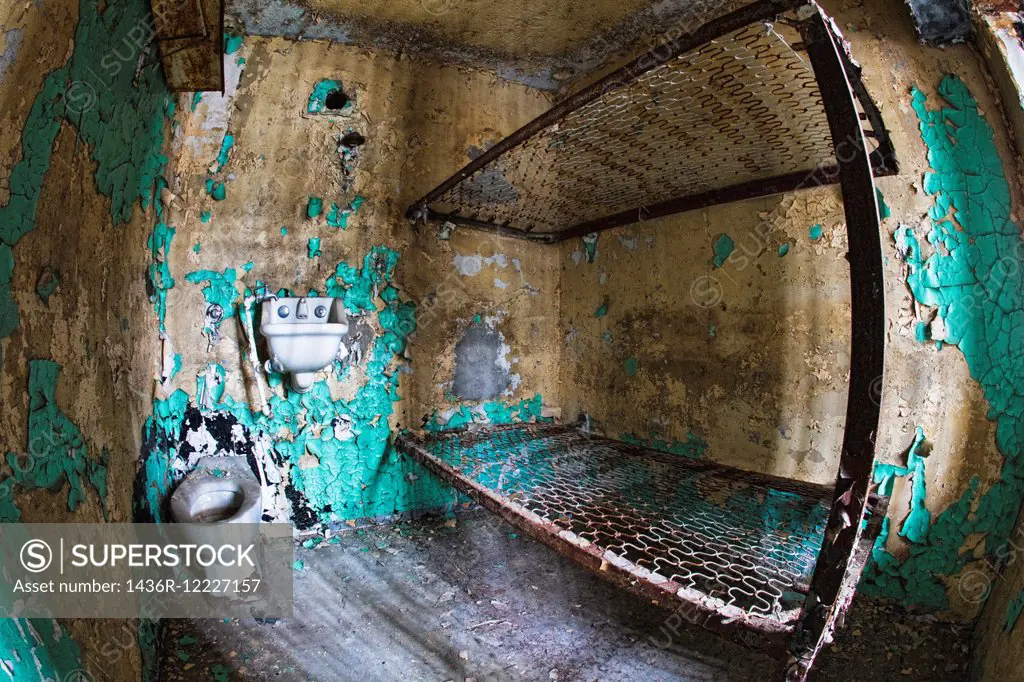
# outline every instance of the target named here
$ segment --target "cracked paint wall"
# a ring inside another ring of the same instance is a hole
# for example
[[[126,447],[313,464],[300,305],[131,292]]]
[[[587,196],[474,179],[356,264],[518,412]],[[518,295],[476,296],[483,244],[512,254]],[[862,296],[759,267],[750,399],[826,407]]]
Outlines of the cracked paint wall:
[[[592,261],[582,240],[562,249],[562,334],[565,341],[561,404],[564,413],[586,412],[607,432],[744,467],[827,482],[834,478],[844,413],[848,338],[848,285],[841,211],[834,206],[835,190],[823,190],[711,209],[602,233]],[[912,88],[923,90],[929,111],[946,104],[935,93],[945,74],[954,73],[969,89],[993,137],[985,167],[1001,167],[1007,183],[1006,212],[1019,216],[1019,172],[1012,172],[1012,146],[981,57],[966,45],[940,50],[919,45],[910,18],[897,3],[823,4],[843,28],[891,133],[903,171],[899,176],[877,180],[889,213],[883,222],[888,330],[887,373],[872,395],[882,403],[877,455],[881,463],[905,466],[919,426],[925,443],[911,475],[893,478],[889,528],[862,585],[865,592],[970,619],[978,615],[983,602],[970,583],[979,574],[991,579],[999,565],[991,556],[999,550],[1020,500],[1000,493],[1007,453],[997,443],[996,422],[1005,399],[987,389],[965,353],[930,336],[934,302],[919,301],[911,294],[900,229],[910,226],[923,242],[936,209],[940,217],[953,203],[935,196],[925,175],[936,170],[921,129],[922,109],[913,99]],[[984,522],[997,507],[1003,520],[994,525]],[[776,225],[762,234],[759,224]]]
[[[523,86],[494,86],[493,77],[326,43],[247,37],[226,56],[227,93],[179,98],[168,190],[174,196],[150,241],[154,303],[165,319],[164,382],[148,431],[152,443],[137,496],[144,511],[166,519],[166,497],[193,462],[182,456],[181,440],[191,439],[188,453],[218,449],[215,421],[229,414],[254,438],[253,459],[281,479],[266,505],[275,518],[289,518],[299,527],[387,519],[399,514],[451,507],[456,501],[452,491],[394,451],[389,443],[399,428],[420,428],[430,415],[452,404],[442,386],[453,379],[442,371],[458,332],[478,316],[487,317],[506,338],[510,368],[520,378],[504,398],[518,413],[540,414],[539,393],[554,391],[555,382],[542,380],[544,361],[556,357],[548,344],[555,326],[556,268],[554,254],[536,256],[521,243],[491,243],[458,233],[441,243],[431,229],[414,230],[402,215],[408,204],[451,171],[480,140],[480,130],[501,136],[549,106],[545,98]],[[300,396],[288,390],[280,375],[272,375],[269,388],[273,417],[261,414],[243,327],[245,294],[266,290],[343,296],[350,319],[349,357],[320,375],[311,393]],[[464,282],[453,266],[452,248],[474,254],[490,247],[504,259],[487,278]]]
[[[149,310],[143,276],[149,257],[144,243],[152,222],[153,182],[161,166],[168,97],[158,65],[140,66],[149,22],[148,3],[132,0],[107,3],[103,12],[94,1],[48,0],[7,6],[0,12],[0,22],[5,28],[0,93],[0,364],[0,450],[5,454],[0,482],[0,514],[6,522],[94,522],[131,520],[132,482],[141,444],[140,433],[151,403],[152,370],[158,348],[148,322]],[[32,619],[2,621],[3,666],[18,680],[65,677],[77,669],[98,670],[122,680],[140,677],[140,641],[134,623]]]

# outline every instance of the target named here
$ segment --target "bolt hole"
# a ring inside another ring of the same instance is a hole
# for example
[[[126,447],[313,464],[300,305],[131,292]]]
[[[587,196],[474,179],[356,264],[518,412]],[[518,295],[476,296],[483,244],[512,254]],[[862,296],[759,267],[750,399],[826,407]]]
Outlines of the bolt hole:
[[[335,89],[328,93],[325,99],[325,105],[328,110],[342,110],[350,101],[349,96],[339,89]]]
[[[353,148],[363,145],[366,141],[365,137],[356,131],[350,131],[341,138],[341,144],[346,147]]]

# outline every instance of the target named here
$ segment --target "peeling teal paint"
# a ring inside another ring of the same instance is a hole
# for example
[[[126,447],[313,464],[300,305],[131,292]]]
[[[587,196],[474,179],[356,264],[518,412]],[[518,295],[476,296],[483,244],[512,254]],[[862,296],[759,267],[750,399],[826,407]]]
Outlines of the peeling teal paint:
[[[153,197],[153,185],[165,162],[162,150],[168,93],[159,64],[150,62],[135,75],[134,61],[108,60],[110,45],[133,45],[134,30],[150,21],[148,2],[120,2],[100,12],[96,2],[80,1],[72,53],[64,65],[47,75],[31,106],[21,134],[20,160],[12,166],[8,180],[10,194],[6,205],[0,208],[0,340],[10,335],[18,325],[18,309],[10,290],[13,259],[11,248],[35,226],[37,208],[45,176],[49,170],[55,140],[64,122],[75,128],[78,142],[91,150],[97,191],[110,198],[110,213],[113,224],[129,222],[136,200],[145,208]]]
[[[84,673],[81,648],[56,620],[43,618],[2,618],[0,622],[0,668],[8,674],[10,679],[20,682],[42,682],[78,679]]]
[[[356,196],[346,209],[340,209],[337,204],[332,202],[331,207],[326,216],[326,220],[329,225],[343,229],[347,229],[348,223],[350,217],[357,214],[365,199],[360,196]]]
[[[820,224],[816,224],[812,226],[808,229],[809,238],[813,241],[818,241],[822,237],[823,233],[823,229]]]
[[[28,432],[28,451],[24,456],[14,452],[6,452],[6,462],[11,470],[11,479],[26,490],[41,488],[57,492],[68,486],[68,509],[73,512],[86,497],[86,482],[94,488],[106,515],[107,484],[106,480],[109,455],[105,450],[100,458],[89,458],[85,441],[81,431],[58,407],[56,401],[57,382],[61,368],[56,362],[45,360],[30,360],[29,365],[28,397],[29,401]]]
[[[885,533],[881,536],[861,586],[867,592],[940,609],[948,604],[943,576],[956,576],[974,555],[960,555],[968,535],[984,534],[986,555],[995,556],[1005,548],[1020,508],[1024,484],[1024,358],[1017,350],[1024,325],[1024,286],[1019,255],[1021,251],[1020,228],[1011,221],[1011,194],[992,131],[963,82],[953,75],[944,77],[937,90],[949,106],[929,110],[924,93],[914,88],[912,100],[932,170],[925,176],[924,189],[933,199],[927,241],[936,248],[926,258],[912,228],[900,227],[895,234],[898,251],[909,267],[908,284],[917,303],[934,308],[944,330],[939,335],[933,322],[931,332],[936,344],[954,344],[963,353],[972,377],[980,383],[989,405],[988,417],[996,422],[996,444],[1004,459],[1000,477],[978,500],[980,481],[975,476],[959,499],[937,517],[920,544],[911,543],[908,557],[902,561],[885,551]]]
[[[229,160],[230,152],[235,143],[235,137],[230,134],[225,134],[220,150],[217,157],[213,173],[218,173],[225,167]]]
[[[587,263],[594,263],[597,257],[598,253],[597,251],[598,233],[592,233],[582,237],[583,247]]]
[[[311,260],[321,255],[321,238],[310,238],[307,244],[308,258]]]
[[[473,424],[503,425],[530,422],[550,422],[551,418],[542,417],[543,400],[541,394],[535,394],[533,397],[510,403],[497,400],[473,405],[465,404],[456,409],[447,411],[445,416],[436,411],[424,421],[424,430],[435,433],[461,428]]]
[[[212,217],[212,213],[208,210],[205,210],[200,213],[200,219],[202,223],[209,223]]]
[[[316,114],[323,113],[326,109],[326,100],[329,94],[334,91],[343,89],[341,81],[329,79],[322,79],[316,83],[307,103],[307,113]],[[351,99],[339,113],[344,114],[351,110],[354,106]]]
[[[723,233],[717,237],[713,247],[714,253],[712,260],[714,267],[719,268],[723,267],[726,261],[735,249],[735,241],[728,235]]]
[[[601,318],[607,315],[609,306],[608,298],[604,298],[599,307],[595,311],[594,316],[597,318]]]
[[[315,219],[321,215],[323,208],[323,200],[319,197],[311,197],[308,198],[307,205],[306,214],[309,219]]]
[[[687,441],[674,440],[670,443],[656,438],[642,439],[631,433],[624,433],[619,436],[619,440],[626,443],[645,447],[689,458],[696,459],[704,457],[709,445],[705,439],[691,431],[687,431]]]
[[[788,242],[781,244],[778,248],[778,256],[783,257],[787,255],[790,249],[790,245]]]
[[[223,37],[224,45],[224,52],[226,55],[230,55],[238,51],[242,47],[243,41],[243,36],[236,34],[225,33]]]
[[[239,293],[235,285],[237,274],[234,268],[225,268],[224,272],[219,272],[211,270],[201,270],[189,273],[184,277],[188,281],[195,284],[206,282],[207,286],[203,287],[202,291],[208,304],[213,305],[219,305],[222,311],[222,318],[215,322],[207,316],[205,330],[209,335],[215,332],[223,320],[234,316],[237,308],[236,300],[238,299]]]
[[[194,112],[201,101],[203,96],[203,92],[195,92],[192,97],[191,104],[191,111]]]
[[[1022,612],[1024,612],[1024,589],[1022,589],[1013,600],[1008,603],[1007,608],[1004,625],[1004,631],[1008,633],[1013,631]]]
[[[375,314],[384,332],[374,340],[365,359],[365,381],[352,400],[333,400],[327,380],[316,381],[308,394],[273,392],[270,398],[271,417],[218,390],[210,390],[211,409],[229,412],[254,433],[264,433],[271,439],[273,450],[291,465],[291,482],[322,522],[381,517],[418,509],[437,508],[453,504],[453,491],[392,448],[389,421],[398,398],[399,362],[409,335],[415,330],[414,304],[402,301],[399,292],[391,283],[399,254],[385,246],[373,247],[358,268],[340,262],[326,284],[330,295],[342,297],[351,315]],[[155,443],[146,459],[146,499],[141,504],[159,520],[173,480],[171,467],[189,396],[178,390],[167,401],[158,401],[153,417],[147,422],[147,442]],[[271,386],[280,385],[280,376],[276,382],[270,377]]]
[[[877,203],[879,208],[879,215],[880,221],[887,219],[892,215],[890,207],[888,206],[880,189],[876,188]]]
[[[205,188],[208,195],[216,201],[223,201],[226,197],[226,187],[223,182],[208,178],[205,183]]]

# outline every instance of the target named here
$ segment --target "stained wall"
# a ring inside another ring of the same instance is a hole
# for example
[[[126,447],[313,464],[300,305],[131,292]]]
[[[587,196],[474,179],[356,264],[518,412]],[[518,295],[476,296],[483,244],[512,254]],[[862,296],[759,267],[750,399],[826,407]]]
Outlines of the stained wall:
[[[148,319],[151,313],[143,278],[148,259],[145,240],[153,221],[153,185],[161,166],[168,98],[158,67],[145,66],[136,72],[148,24],[148,4],[129,0],[108,5],[101,14],[95,2],[8,3],[0,12],[0,269],[0,448],[5,454],[0,485],[0,517],[5,522],[82,522],[131,521],[132,488],[144,421],[150,412],[153,362],[158,348]],[[79,669],[102,670],[118,679],[138,678],[141,668],[140,648],[148,647],[145,631],[140,640],[135,622],[93,620],[5,619],[0,622],[4,667],[18,679],[61,679]]]
[[[1012,143],[982,58],[968,45],[931,49],[918,44],[910,17],[899,3],[865,3],[860,7],[825,2],[825,6],[845,32],[895,144],[902,172],[876,181],[887,206],[883,229],[887,317],[886,376],[875,383],[872,398],[881,402],[878,460],[900,466],[879,469],[892,485],[890,524],[862,584],[863,592],[970,618],[978,614],[983,597],[970,582],[976,570],[991,578],[994,570],[984,558],[1002,548],[1021,499],[1015,471],[1016,440],[995,434],[999,415],[1016,414],[1000,392],[1013,392],[1017,374],[1013,361],[978,357],[981,346],[1000,348],[1014,336],[1007,321],[1003,334],[989,322],[998,306],[985,282],[1005,281],[1018,262],[1019,190]],[[585,412],[596,427],[615,437],[641,440],[686,455],[697,454],[744,468],[820,482],[834,481],[846,408],[849,359],[849,296],[844,218],[834,190],[819,190],[707,209],[601,233],[594,262],[587,262],[585,245],[580,239],[562,248],[562,412],[573,417]],[[991,265],[995,258],[973,254],[970,268],[955,268],[949,250],[995,228],[1007,237],[998,247],[1005,268]],[[959,111],[976,126],[951,149],[941,147],[942,108]],[[923,432],[921,468],[912,473],[905,466],[919,426]],[[927,289],[925,271],[943,270],[946,299]],[[969,175],[989,175],[994,194],[967,185]],[[724,233],[734,247],[716,267],[716,244]],[[960,284],[974,286],[976,306],[961,305],[971,293],[953,288],[955,270]],[[982,208],[969,209],[963,191],[975,193]],[[948,234],[932,226],[944,221],[962,228]],[[912,252],[906,235],[913,233],[919,250]],[[1005,286],[1016,292],[1020,284],[1014,275]],[[930,179],[941,168],[944,185]],[[966,322],[950,319],[950,312],[962,313]]]

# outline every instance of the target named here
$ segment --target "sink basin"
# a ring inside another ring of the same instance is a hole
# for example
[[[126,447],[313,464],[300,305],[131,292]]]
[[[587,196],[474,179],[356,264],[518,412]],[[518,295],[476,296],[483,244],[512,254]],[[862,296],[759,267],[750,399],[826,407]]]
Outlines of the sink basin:
[[[311,388],[316,372],[330,365],[343,347],[342,340],[348,332],[347,316],[341,299],[326,297],[304,297],[300,298],[280,298],[267,300],[262,303],[262,318],[260,329],[268,344],[270,355],[269,365],[274,371],[288,372],[291,376],[291,384],[294,390],[304,392]]]

